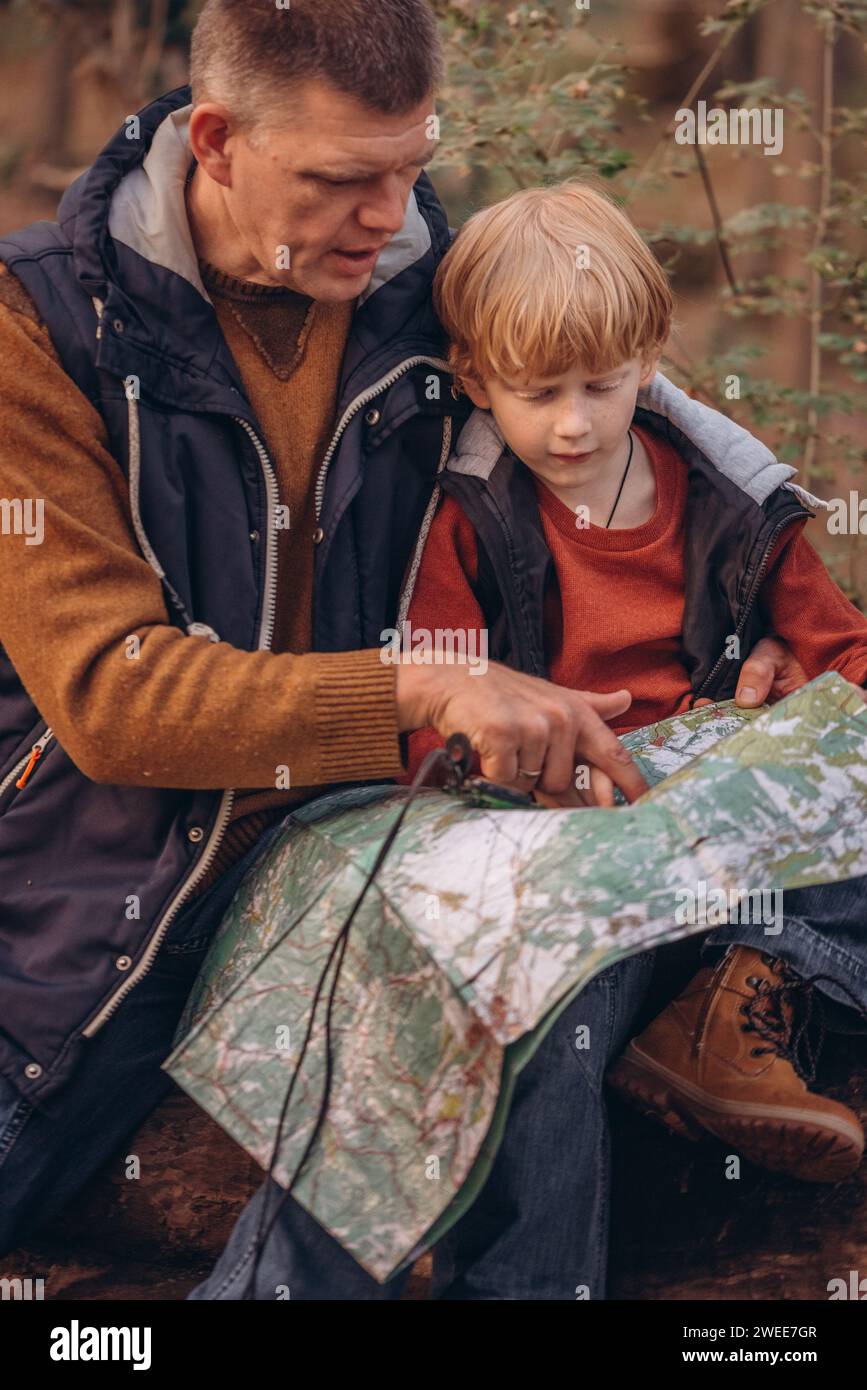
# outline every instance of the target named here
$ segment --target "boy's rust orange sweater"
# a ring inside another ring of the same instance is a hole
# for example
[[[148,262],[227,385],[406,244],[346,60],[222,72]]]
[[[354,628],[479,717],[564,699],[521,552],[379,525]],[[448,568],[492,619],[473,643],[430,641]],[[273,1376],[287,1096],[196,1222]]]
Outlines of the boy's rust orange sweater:
[[[545,538],[553,558],[559,590],[549,594],[545,613],[545,644],[551,680],[568,688],[603,693],[625,688],[633,694],[632,706],[610,726],[619,734],[687,710],[692,693],[688,674],[679,655],[684,602],[684,533],[688,473],[672,444],[650,431],[637,429],[650,457],[656,478],[657,500],[653,516],[642,526],[627,529],[577,528],[575,514],[537,479],[536,486]],[[760,595],[770,629],[786,641],[810,678],[833,669],[855,684],[867,684],[867,619],[848,601],[830,577],[798,525],[782,535],[772,555]],[[427,539],[408,616],[412,629],[481,629],[485,620],[472,589],[477,575],[476,533],[455,500],[444,496]],[[408,778],[414,774],[425,753],[443,741],[432,729],[411,735]]]
[[[62,369],[50,339],[20,281],[0,265],[0,498],[44,499],[44,540],[28,546],[23,535],[0,534],[0,639],[26,689],[70,757],[90,778],[107,783],[202,789],[234,787],[240,791],[220,854],[196,890],[203,891],[271,822],[312,789],[332,782],[395,777],[402,771],[395,702],[395,670],[381,661],[379,649],[331,655],[310,653],[313,546],[312,483],[333,424],[340,366],[353,305],[320,305],[290,291],[250,285],[203,265],[203,276],[252,403],[272,450],[281,503],[290,508],[290,528],[278,531],[278,604],[272,652],[250,652],[186,635],[170,623],[159,579],[141,554],[133,531],[125,477],[110,452],[103,419]],[[278,790],[278,767],[290,768],[291,790]],[[129,660],[127,637],[140,638],[140,659]]]

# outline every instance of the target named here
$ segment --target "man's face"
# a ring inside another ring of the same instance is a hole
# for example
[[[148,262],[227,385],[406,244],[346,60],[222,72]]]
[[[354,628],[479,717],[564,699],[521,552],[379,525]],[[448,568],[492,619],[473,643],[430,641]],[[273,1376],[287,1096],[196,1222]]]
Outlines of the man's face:
[[[312,81],[299,89],[284,123],[248,134],[228,132],[222,146],[229,182],[220,181],[222,234],[234,236],[237,253],[242,251],[248,268],[237,273],[291,287],[318,300],[336,302],[354,299],[368,286],[380,252],[403,225],[411,189],[436,145],[429,135],[433,96],[404,116],[387,116],[371,110],[325,84]]]

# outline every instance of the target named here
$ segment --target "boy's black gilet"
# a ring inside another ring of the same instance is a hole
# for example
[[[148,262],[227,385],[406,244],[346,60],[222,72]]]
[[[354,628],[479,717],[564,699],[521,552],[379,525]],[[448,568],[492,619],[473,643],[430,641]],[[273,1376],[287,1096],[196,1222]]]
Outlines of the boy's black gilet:
[[[685,590],[681,656],[691,681],[693,698],[728,699],[734,695],[741,666],[760,637],[770,633],[757,596],[775,541],[787,527],[814,515],[791,490],[780,486],[760,505],[710,463],[706,456],[671,422],[653,411],[637,408],[633,422],[666,438],[677,450],[688,472],[684,562]],[[531,675],[547,677],[548,663],[544,645],[544,599],[549,586],[557,584],[552,556],[546,542],[532,474],[507,448],[487,479],[448,470],[440,474],[441,489],[457,501],[477,533],[479,562],[476,594],[489,628],[489,657]],[[738,636],[737,646],[727,639]]]

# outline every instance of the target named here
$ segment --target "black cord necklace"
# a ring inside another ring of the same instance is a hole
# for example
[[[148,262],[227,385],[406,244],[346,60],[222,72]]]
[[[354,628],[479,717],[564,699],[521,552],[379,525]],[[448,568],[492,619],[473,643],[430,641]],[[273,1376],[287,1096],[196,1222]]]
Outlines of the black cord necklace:
[[[611,522],[622,494],[632,460],[633,454],[634,440],[630,430],[628,433],[629,443],[629,450],[626,464],[617,494],[606,524],[606,529],[610,528]]]

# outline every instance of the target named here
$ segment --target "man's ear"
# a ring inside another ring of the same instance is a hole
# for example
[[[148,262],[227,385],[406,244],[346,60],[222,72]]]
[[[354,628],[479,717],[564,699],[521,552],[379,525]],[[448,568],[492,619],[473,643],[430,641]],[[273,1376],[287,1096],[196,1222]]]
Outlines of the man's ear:
[[[491,409],[490,400],[482,384],[473,378],[469,377],[461,377],[460,384],[474,405],[482,409]]]
[[[227,108],[217,103],[200,103],[191,113],[188,136],[190,147],[198,163],[216,183],[228,187],[231,183],[231,163],[227,143],[235,133],[231,116]]]

